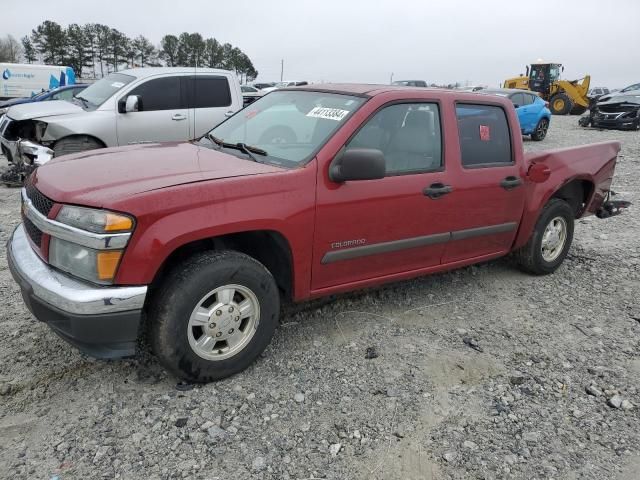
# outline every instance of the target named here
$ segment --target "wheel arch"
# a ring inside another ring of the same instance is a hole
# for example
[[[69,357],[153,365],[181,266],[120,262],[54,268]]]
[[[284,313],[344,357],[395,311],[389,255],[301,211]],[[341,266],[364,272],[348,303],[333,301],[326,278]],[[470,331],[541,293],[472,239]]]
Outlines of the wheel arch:
[[[581,217],[592,200],[595,190],[595,186],[592,179],[581,177],[573,177],[547,192],[539,197],[532,192],[532,196],[540,199],[527,207],[521,221],[521,225],[512,248],[518,248],[526,244],[545,205],[553,198],[558,198],[563,200],[570,204],[574,213],[576,219]]]
[[[234,250],[250,256],[260,262],[270,271],[283,295],[284,300],[292,300],[294,291],[294,278],[292,250],[289,242],[283,234],[274,230],[251,230],[198,239],[184,244],[177,247],[167,256],[158,269],[150,286],[151,290],[155,290],[177,264],[196,253],[209,250]]]
[[[593,195],[595,188],[593,181],[582,178],[575,178],[566,182],[553,192],[545,201],[543,205],[547,203],[552,198],[558,198],[563,200],[570,204],[574,212],[575,218],[579,218],[583,214]]]
[[[102,148],[107,148],[106,142],[96,136],[92,134],[76,133],[71,133],[73,134],[66,135],[56,140],[52,145],[53,148],[58,143],[63,140],[74,138],[83,138],[90,139],[94,140],[100,144],[101,144]]]

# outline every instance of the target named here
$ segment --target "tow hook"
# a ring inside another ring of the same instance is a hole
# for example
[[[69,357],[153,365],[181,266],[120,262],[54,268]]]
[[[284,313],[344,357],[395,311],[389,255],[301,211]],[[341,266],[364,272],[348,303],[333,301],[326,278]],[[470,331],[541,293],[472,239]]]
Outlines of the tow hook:
[[[605,219],[621,214],[623,210],[631,205],[631,202],[627,201],[619,200],[606,200],[600,208],[596,213],[596,216],[601,219]]]

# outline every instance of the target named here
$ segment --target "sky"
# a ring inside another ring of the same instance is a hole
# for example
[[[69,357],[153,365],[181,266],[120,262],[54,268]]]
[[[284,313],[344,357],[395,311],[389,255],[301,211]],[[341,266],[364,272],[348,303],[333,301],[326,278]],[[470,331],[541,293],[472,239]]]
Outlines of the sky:
[[[167,33],[197,32],[241,48],[252,60],[262,81],[279,81],[283,59],[285,80],[379,83],[387,84],[392,80],[421,79],[430,82],[498,86],[501,81],[524,72],[526,64],[540,59],[565,64],[563,78],[571,80],[591,74],[591,86],[618,88],[640,81],[640,0],[538,0],[534,3],[497,0],[466,1],[446,0],[272,0],[259,2],[244,0],[149,0],[70,1],[30,0],[26,2],[2,0],[0,36],[8,34],[20,39],[44,20],[53,20],[65,26],[70,23],[104,23],[133,37],[142,34],[156,44]]]

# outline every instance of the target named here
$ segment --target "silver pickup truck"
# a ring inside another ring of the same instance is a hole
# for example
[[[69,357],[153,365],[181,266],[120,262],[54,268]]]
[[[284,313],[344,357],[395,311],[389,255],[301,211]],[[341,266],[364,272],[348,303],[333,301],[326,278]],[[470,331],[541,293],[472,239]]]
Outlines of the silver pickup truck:
[[[20,163],[24,156],[57,156],[100,148],[153,142],[184,141],[200,137],[216,125],[242,108],[243,100],[238,80],[234,72],[214,69],[183,68],[139,68],[115,72],[91,85],[71,101],[38,102],[11,107],[0,120],[0,142],[2,150],[10,162]]]

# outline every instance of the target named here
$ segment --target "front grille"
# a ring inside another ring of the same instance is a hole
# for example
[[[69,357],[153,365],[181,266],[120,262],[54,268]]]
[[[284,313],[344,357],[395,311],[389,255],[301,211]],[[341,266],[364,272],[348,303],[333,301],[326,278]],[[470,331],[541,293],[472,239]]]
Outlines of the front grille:
[[[42,215],[47,216],[53,207],[54,202],[45,196],[34,186],[32,184],[30,180],[27,180],[25,187],[26,193],[27,196],[34,206]]]
[[[28,235],[36,246],[41,247],[42,235],[42,231],[37,228],[29,219],[23,216],[23,223],[26,231]]]

